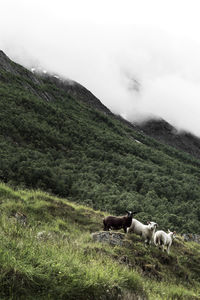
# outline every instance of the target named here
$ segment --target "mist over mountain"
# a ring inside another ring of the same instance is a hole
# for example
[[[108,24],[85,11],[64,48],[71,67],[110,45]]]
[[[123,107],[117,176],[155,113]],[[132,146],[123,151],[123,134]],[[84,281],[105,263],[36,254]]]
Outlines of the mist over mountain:
[[[64,18],[62,13],[60,18],[56,15],[53,21],[48,17],[48,13],[54,6],[41,4],[41,10],[37,15],[37,22],[32,18],[27,17],[35,11],[34,3],[29,9],[26,7],[29,13],[23,15],[15,21],[16,17],[11,11],[12,16],[8,25],[5,19],[0,28],[1,37],[0,47],[14,60],[30,69],[34,67],[43,68],[53,74],[58,74],[65,78],[71,78],[80,83],[93,93],[107,107],[114,113],[122,116],[131,122],[136,122],[150,119],[154,116],[165,120],[179,130],[186,130],[200,137],[200,128],[198,111],[200,110],[199,103],[200,92],[199,75],[200,61],[199,56],[200,48],[198,40],[176,33],[175,28],[173,33],[165,28],[135,24],[101,24],[90,21],[83,22],[79,21],[74,22],[68,18]],[[21,16],[20,5],[16,9]]]
[[[155,116],[146,116],[139,114],[136,119],[140,120],[136,122],[130,122],[122,115],[114,114],[93,94],[87,89],[75,81],[71,79],[67,79],[62,76],[48,72],[42,68],[32,68],[32,72],[26,72],[29,79],[30,79],[34,82],[40,82],[35,78],[34,73],[38,75],[48,79],[51,83],[55,84],[59,88],[64,89],[66,92],[74,97],[77,97],[81,100],[91,105],[97,109],[109,115],[111,115],[115,118],[126,124],[130,127],[136,130],[154,138],[163,143],[168,144],[176,148],[184,151],[189,153],[198,158],[200,157],[200,139],[188,131],[181,131],[176,128],[163,119],[159,118]],[[14,74],[19,75],[23,73],[21,67],[17,69],[16,67],[17,65],[12,63],[12,62],[1,49],[0,54],[0,62],[1,68]],[[133,78],[129,78],[129,89],[135,93],[140,93],[141,86],[139,82]],[[47,95],[45,97],[49,98]]]

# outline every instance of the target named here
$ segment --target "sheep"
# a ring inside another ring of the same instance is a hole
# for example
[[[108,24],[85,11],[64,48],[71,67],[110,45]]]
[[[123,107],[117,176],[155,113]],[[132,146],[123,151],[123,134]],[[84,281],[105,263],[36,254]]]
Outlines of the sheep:
[[[104,229],[104,231],[109,231],[109,229],[115,229],[115,230],[123,228],[125,233],[127,233],[127,228],[131,226],[132,218],[132,217],[135,212],[130,211],[126,211],[128,215],[120,217],[112,216],[108,216],[103,219]]]
[[[146,244],[150,244],[152,241],[153,243],[153,238],[155,233],[156,227],[157,229],[158,224],[154,222],[147,222],[147,225],[146,225],[135,219],[132,219],[132,223],[130,227],[129,229],[128,227],[128,233],[134,233],[141,236],[145,243]]]
[[[165,245],[166,247],[167,252],[169,255],[171,244],[172,246],[172,242],[176,235],[176,231],[172,232],[168,229],[168,233],[167,233],[162,230],[157,231],[154,236],[154,244],[157,246],[162,246],[162,250],[164,253]]]

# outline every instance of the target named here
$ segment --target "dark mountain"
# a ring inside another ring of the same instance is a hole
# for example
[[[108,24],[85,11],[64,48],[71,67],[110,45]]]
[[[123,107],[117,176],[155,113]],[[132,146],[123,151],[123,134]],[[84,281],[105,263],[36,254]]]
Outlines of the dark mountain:
[[[151,119],[144,123],[139,126],[142,131],[149,136],[150,136],[161,142],[169,145],[178,149],[186,152],[198,158],[200,158],[200,138],[199,138],[192,134],[188,132],[184,131],[178,132],[174,127],[164,120],[162,119],[157,120],[153,119]]]
[[[124,214],[126,209],[138,211],[137,217],[145,222],[150,219],[157,221],[162,228],[170,228],[184,232],[199,232],[200,224],[200,188],[199,184],[200,176],[200,161],[193,156],[157,141],[146,134],[144,130],[111,113],[96,97],[85,88],[74,81],[61,79],[49,74],[40,74],[34,73],[11,61],[4,53],[0,51],[0,175],[0,180],[16,187],[39,189],[91,206],[96,209],[106,210],[116,214]]]

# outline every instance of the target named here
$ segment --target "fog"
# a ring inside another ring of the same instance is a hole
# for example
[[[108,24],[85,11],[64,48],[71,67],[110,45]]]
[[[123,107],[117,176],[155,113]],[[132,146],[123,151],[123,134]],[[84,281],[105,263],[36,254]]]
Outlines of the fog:
[[[98,97],[104,105],[114,112],[133,122],[140,121],[153,117],[161,117],[173,125],[179,130],[184,129],[200,136],[200,39],[198,31],[200,23],[198,13],[198,1],[167,1],[164,5],[162,1],[112,1],[72,1],[53,1],[39,0],[1,1],[0,35],[0,48],[12,59],[28,68],[38,67],[74,80],[82,84]]]

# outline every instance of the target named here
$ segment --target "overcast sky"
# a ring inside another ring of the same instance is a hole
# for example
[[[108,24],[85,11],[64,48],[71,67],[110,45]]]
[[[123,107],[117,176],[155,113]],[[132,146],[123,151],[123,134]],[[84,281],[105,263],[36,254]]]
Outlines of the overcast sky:
[[[110,109],[116,114],[120,114],[131,121],[141,120],[147,117],[155,116],[163,118],[179,129],[184,129],[200,136],[200,0],[192,0],[101,0],[0,0],[0,48],[12,59],[28,67],[38,66],[79,82],[92,92]]]

